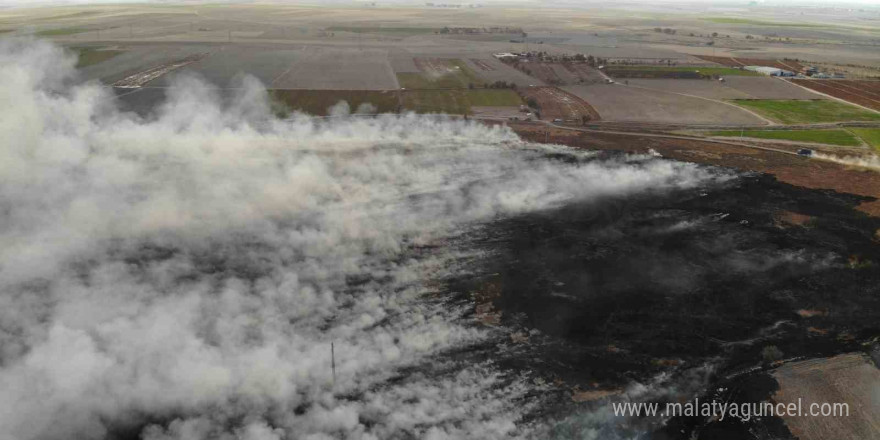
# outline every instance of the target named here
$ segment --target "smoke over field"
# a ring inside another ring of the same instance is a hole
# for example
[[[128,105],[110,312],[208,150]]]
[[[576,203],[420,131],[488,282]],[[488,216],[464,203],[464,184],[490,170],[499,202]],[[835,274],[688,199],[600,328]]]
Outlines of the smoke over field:
[[[76,84],[73,59],[54,46],[31,42],[6,42],[0,49],[0,113],[0,424],[0,430],[10,439],[129,438],[159,439],[398,438],[504,438],[528,435],[529,428],[520,421],[537,403],[523,396],[536,386],[527,376],[498,366],[491,358],[467,359],[450,354],[494,342],[500,334],[465,317],[473,306],[447,295],[448,281],[469,272],[479,247],[467,247],[469,231],[508,217],[602,199],[716,185],[732,178],[730,173],[647,157],[598,158],[567,148],[525,143],[505,129],[412,115],[359,118],[273,120],[263,86],[245,77],[237,96],[229,100],[195,78],[180,77],[154,116],[143,118],[115,110],[111,93],[97,84]],[[336,349],[336,378],[331,371],[330,342]]]

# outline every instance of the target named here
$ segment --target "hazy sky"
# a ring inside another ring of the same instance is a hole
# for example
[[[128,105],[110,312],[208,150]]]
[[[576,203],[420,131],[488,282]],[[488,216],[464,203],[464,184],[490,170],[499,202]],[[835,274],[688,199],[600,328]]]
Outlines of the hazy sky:
[[[471,4],[497,4],[538,3],[549,6],[592,6],[605,4],[612,6],[634,5],[641,3],[648,5],[655,5],[659,3],[696,3],[706,6],[716,5],[721,7],[740,6],[745,6],[749,5],[749,0],[726,0],[718,1],[696,0],[628,0],[622,2],[603,0],[561,0],[443,0],[448,3]],[[58,4],[56,5],[75,4],[128,3],[219,3],[215,0],[207,0],[203,1],[195,0],[180,1],[152,0],[0,0],[0,4],[24,6]],[[769,5],[841,6],[848,5],[871,5],[880,7],[880,0],[759,0],[760,4]],[[427,0],[377,0],[379,4],[422,4]],[[318,0],[304,1],[278,1],[278,3],[324,3]],[[325,3],[332,4],[338,4],[347,2],[334,0]],[[357,3],[357,0],[351,0],[351,3]]]

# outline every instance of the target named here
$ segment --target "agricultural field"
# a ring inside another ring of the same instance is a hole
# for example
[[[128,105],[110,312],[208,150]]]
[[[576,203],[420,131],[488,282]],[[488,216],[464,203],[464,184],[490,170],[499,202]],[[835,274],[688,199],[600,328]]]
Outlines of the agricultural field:
[[[755,77],[734,76],[726,77],[724,81],[717,81],[682,79],[626,79],[628,85],[648,88],[656,90],[698,96],[710,99],[809,99],[823,98],[821,96],[787,82],[767,77]]]
[[[508,89],[474,89],[466,91],[466,95],[470,105],[473,106],[493,107],[504,106],[518,106],[524,103],[521,98],[515,91]]]
[[[880,382],[880,372],[870,358],[860,353],[849,353],[825,359],[813,359],[787,363],[771,373],[778,383],[779,388],[772,397],[772,401],[785,404],[794,403],[800,400],[804,402],[846,402],[849,407],[848,416],[828,417],[799,417],[787,416],[783,417],[792,434],[802,440],[819,440],[831,438],[841,438],[861,439],[880,438],[880,427],[871,413],[876,410],[876,384]]]
[[[342,48],[308,47],[291,53],[290,59],[280,72],[271,80],[272,87],[282,89],[312,89],[335,90],[345,89],[378,90],[396,89],[397,85],[385,51]]]
[[[81,48],[75,48],[77,56],[77,61],[76,68],[82,68],[101,63],[117,56],[125,52],[121,50],[104,49],[88,47]]]
[[[536,104],[542,119],[547,120],[561,119],[568,121],[581,122],[584,115],[593,121],[600,119],[600,114],[586,101],[574,94],[554,87],[531,87],[518,90],[526,102]]]
[[[791,60],[776,60],[768,59],[746,58],[723,57],[702,55],[696,55],[698,58],[726,66],[732,67],[755,66],[761,66],[778,68],[798,72],[803,68],[803,65],[797,61]]]
[[[563,89],[590,103],[598,112],[604,121],[648,122],[655,123],[683,124],[762,125],[767,122],[746,111],[739,111],[735,106],[719,102],[662,91],[619,85],[589,85],[587,86],[568,86]]]
[[[414,111],[418,113],[444,113],[462,115],[472,113],[472,107],[507,107],[518,108],[523,102],[517,93],[509,89],[436,89],[432,90],[426,89],[410,89],[401,92],[404,109]]]
[[[488,58],[469,58],[465,60],[466,64],[481,78],[481,83],[493,83],[499,81],[507,83],[514,84],[519,87],[527,87],[530,85],[544,85],[545,83],[522,72],[509,65],[502,62],[494,58],[486,57]]]
[[[63,36],[79,34],[92,31],[92,29],[82,28],[60,28],[58,29],[52,29],[41,31],[36,34],[38,36],[44,37]]]
[[[604,70],[607,75],[617,78],[659,78],[682,79],[706,79],[715,77],[734,76],[759,76],[760,74],[753,72],[736,68],[724,67],[704,67],[682,66],[621,66],[607,66]]]
[[[798,23],[788,22],[770,21],[744,18],[726,17],[708,17],[702,19],[713,23],[724,24],[746,25],[759,26],[786,27],[822,27],[822,25],[810,23]]]
[[[343,32],[358,33],[383,34],[405,36],[432,34],[437,32],[438,28],[420,27],[382,27],[378,26],[370,27],[344,26],[334,26],[324,29],[328,32]]]
[[[857,146],[861,145],[860,139],[848,131],[843,129],[824,129],[820,130],[735,130],[713,131],[702,133],[708,136],[729,137],[741,137],[775,140],[781,140],[817,143],[842,146]]]
[[[733,100],[735,104],[749,109],[777,122],[785,124],[800,124],[855,121],[880,121],[880,114],[835,101],[827,100]]]
[[[588,84],[601,82],[605,79],[597,70],[584,63],[571,63],[531,61],[529,62],[519,62],[514,64],[516,68],[526,74],[546,84],[560,86],[565,85]]]
[[[404,109],[418,113],[442,113],[458,115],[463,115],[469,113],[470,107],[464,90],[446,90],[436,89],[432,90],[428,89],[423,90],[415,89],[401,91]]]
[[[848,130],[858,137],[864,142],[870,146],[880,151],[880,128],[860,128],[850,127],[846,129]]]
[[[287,114],[293,111],[298,111],[314,115],[323,116],[328,114],[328,109],[342,101],[347,102],[353,113],[364,104],[368,104],[374,107],[376,113],[393,113],[398,111],[400,102],[396,91],[340,90],[284,90],[276,89],[269,92],[274,104],[278,105],[278,113]]]
[[[401,87],[408,89],[443,89],[466,88],[472,85],[477,86],[481,85],[485,82],[477,76],[465,62],[459,59],[429,58],[416,58],[414,61],[421,73],[397,73],[397,77]]]
[[[862,80],[843,80],[829,79],[825,80],[807,79],[790,79],[792,83],[856,104],[876,110],[880,110],[880,81]]]

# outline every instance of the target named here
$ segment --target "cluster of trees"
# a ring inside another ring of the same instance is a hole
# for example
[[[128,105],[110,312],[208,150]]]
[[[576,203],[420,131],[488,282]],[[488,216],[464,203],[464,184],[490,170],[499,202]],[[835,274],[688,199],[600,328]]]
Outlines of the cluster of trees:
[[[484,83],[482,88],[497,89],[515,89],[517,88],[516,84],[512,82],[500,81],[496,81],[492,83]],[[474,83],[469,83],[468,86],[469,89],[473,89],[476,87]]]
[[[670,28],[664,28],[656,27],[655,29],[654,27],[654,32],[667,34],[672,35],[676,34],[677,30]]]
[[[435,33],[444,34],[521,34],[524,38],[527,34],[520,28],[504,27],[485,27],[481,28],[473,27],[451,27],[445,26]]]

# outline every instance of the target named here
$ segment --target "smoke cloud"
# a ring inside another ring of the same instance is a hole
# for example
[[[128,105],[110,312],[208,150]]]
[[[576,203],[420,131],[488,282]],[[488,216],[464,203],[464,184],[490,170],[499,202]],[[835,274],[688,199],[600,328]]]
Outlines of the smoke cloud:
[[[441,281],[461,272],[468,250],[449,245],[450,239],[500,217],[559,206],[568,202],[713,184],[731,175],[693,165],[646,157],[597,160],[565,147],[525,143],[505,128],[413,115],[318,120],[302,116],[283,121],[272,118],[265,90],[255,79],[245,79],[237,96],[226,101],[197,77],[179,77],[163,105],[148,119],[116,110],[111,92],[97,84],[77,84],[73,59],[58,48],[40,42],[5,41],[0,46],[0,142],[0,430],[6,439],[100,439],[126,431],[147,439],[366,439],[398,437],[487,439],[529,435],[519,418],[529,410],[528,381],[486,363],[456,363],[442,353],[497,337],[463,317],[469,310],[444,299]],[[331,371],[330,342],[336,345],[336,378]]]
[[[875,171],[880,171],[880,157],[871,154],[862,156],[838,156],[814,151],[812,155],[817,158],[841,164],[865,168],[871,169]]]

